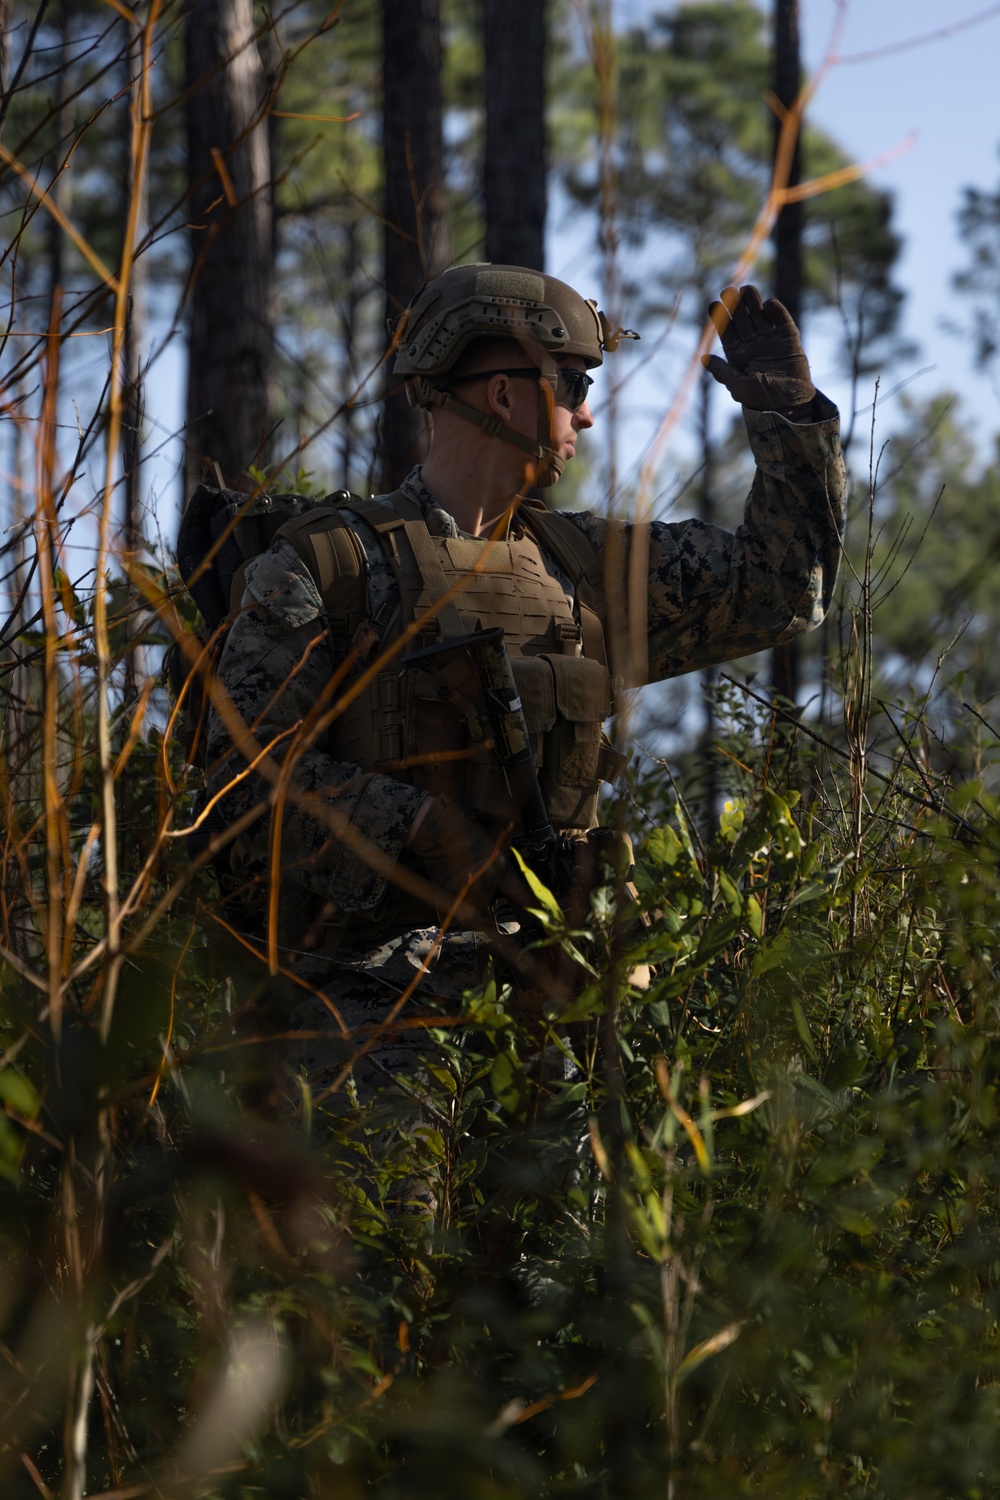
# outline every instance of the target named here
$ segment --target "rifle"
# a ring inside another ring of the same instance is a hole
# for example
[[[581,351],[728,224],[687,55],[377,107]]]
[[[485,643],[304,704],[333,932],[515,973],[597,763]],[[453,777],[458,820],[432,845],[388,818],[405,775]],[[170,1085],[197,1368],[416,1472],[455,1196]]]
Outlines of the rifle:
[[[536,771],[530,736],[501,626],[443,640],[400,657],[400,672],[416,666],[444,671],[460,652],[466,654],[475,672],[497,759],[505,775],[511,796],[520,812],[521,826],[512,841],[530,867],[567,908],[572,925],[578,924],[585,910],[587,893],[599,882],[602,862],[615,867],[623,853],[630,868],[633,850],[627,835],[612,828],[598,827],[572,839],[553,830]],[[550,1000],[559,992],[567,1002],[586,980],[584,972],[555,949],[541,987]],[[631,870],[619,865],[618,885],[635,903],[627,923],[634,932],[648,926],[648,918],[639,910],[637,893],[631,883]],[[538,919],[515,905],[522,938],[530,945],[545,937]],[[537,988],[539,976],[537,969],[529,982]]]
[[[611,827],[597,827],[572,837],[556,833],[550,821],[534,761],[529,732],[501,626],[447,638],[401,657],[401,672],[415,665],[444,671],[458,653],[466,653],[476,675],[495,751],[513,800],[520,812],[521,827],[511,842],[542,881],[567,908],[571,922],[579,922],[585,910],[587,893],[601,882],[601,865],[609,865],[633,904],[633,920],[648,926],[648,919],[639,911],[637,894],[631,883],[632,845],[627,835]],[[524,933],[535,937],[542,936],[537,922],[522,911],[517,913]]]
[[[459,652],[467,653],[478,681],[497,759],[520,815],[522,826],[512,842],[548,886],[554,884],[561,841],[551,824],[538,777],[529,732],[501,626],[446,639],[401,657],[401,671],[417,665],[434,669]]]

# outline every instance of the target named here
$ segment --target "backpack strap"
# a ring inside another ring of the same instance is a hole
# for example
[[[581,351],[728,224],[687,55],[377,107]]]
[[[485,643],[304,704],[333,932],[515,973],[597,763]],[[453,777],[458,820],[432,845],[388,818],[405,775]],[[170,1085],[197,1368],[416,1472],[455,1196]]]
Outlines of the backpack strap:
[[[366,558],[361,543],[349,524],[336,508],[318,506],[286,522],[277,529],[275,536],[287,539],[304,562],[315,582],[328,616],[335,647],[344,651],[352,644],[367,616]]]
[[[423,513],[419,505],[400,489],[384,496],[365,499],[351,498],[349,509],[367,522],[380,536],[396,529],[409,520],[423,521]]]
[[[350,509],[369,524],[379,537],[396,577],[402,603],[413,605],[412,567],[408,568],[400,549],[401,542],[408,548],[420,580],[431,602],[439,630],[444,638],[465,635],[466,629],[435,550],[420,506],[402,491],[398,490],[389,495],[351,504]]]
[[[289,520],[275,530],[272,540],[282,537],[290,542],[308,569],[318,589],[328,617],[335,649],[345,650],[356,641],[361,626],[368,621],[365,553],[359,538],[338,507],[321,505]],[[376,532],[399,579],[396,533],[405,534],[416,525],[424,526],[420,507],[399,490],[386,497],[363,499],[343,492],[342,506],[363,520]]]

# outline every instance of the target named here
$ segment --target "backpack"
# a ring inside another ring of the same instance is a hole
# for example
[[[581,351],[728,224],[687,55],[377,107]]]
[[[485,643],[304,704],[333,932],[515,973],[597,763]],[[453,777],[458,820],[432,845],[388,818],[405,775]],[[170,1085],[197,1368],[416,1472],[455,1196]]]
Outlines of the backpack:
[[[205,685],[218,665],[230,624],[241,606],[246,565],[270,547],[282,525],[314,510],[358,503],[358,498],[345,488],[320,499],[294,494],[261,494],[251,497],[241,492],[198,485],[182,516],[177,545],[178,568],[185,587],[201,616],[204,628],[191,631],[188,650],[176,641],[165,655],[164,672],[174,702],[178,736],[189,764],[206,769],[205,727],[209,700]],[[197,645],[197,665],[192,665],[190,645]]]

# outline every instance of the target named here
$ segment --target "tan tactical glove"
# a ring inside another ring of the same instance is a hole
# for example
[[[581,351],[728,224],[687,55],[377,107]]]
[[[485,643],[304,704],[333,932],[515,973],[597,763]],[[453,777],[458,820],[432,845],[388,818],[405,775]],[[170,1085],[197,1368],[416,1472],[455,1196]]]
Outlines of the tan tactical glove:
[[[773,298],[764,303],[754,285],[740,288],[728,287],[722,293],[722,301],[712,302],[708,313],[721,338],[726,361],[715,355],[703,356],[703,363],[716,380],[725,385],[735,400],[750,410],[778,412],[792,421],[808,421],[816,392],[797,327],[785,307]]]
[[[482,914],[499,894],[520,908],[533,900],[526,884],[491,834],[446,797],[434,797],[410,841],[408,848],[421,861],[428,880],[442,892],[437,915],[444,918],[458,894],[472,881],[464,897],[466,904]]]

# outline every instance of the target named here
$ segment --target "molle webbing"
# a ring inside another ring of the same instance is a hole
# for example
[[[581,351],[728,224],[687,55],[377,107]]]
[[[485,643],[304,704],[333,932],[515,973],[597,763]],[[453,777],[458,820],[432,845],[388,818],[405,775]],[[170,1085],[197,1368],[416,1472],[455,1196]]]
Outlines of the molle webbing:
[[[287,537],[302,558],[316,582],[328,614],[334,639],[345,650],[366,616],[365,560],[363,550],[352,528],[335,507],[317,507],[283,524],[276,534]],[[551,552],[577,589],[583,635],[583,655],[607,662],[601,618],[604,614],[604,579],[601,559],[585,535],[572,522],[534,502],[520,506],[517,519]],[[393,533],[402,530],[423,578],[432,607],[450,591],[427,530],[420,507],[401,490],[369,501],[351,497],[350,509],[378,533],[399,581],[407,566]],[[463,633],[460,613],[453,598],[435,610],[443,636]]]
[[[572,581],[576,589],[583,643],[583,655],[610,667],[608,645],[602,620],[607,617],[602,560],[584,533],[569,520],[531,501],[520,507],[518,518],[552,554]]]
[[[491,538],[433,537],[423,523],[407,523],[400,534],[398,575],[404,620],[428,620],[428,634],[445,637],[463,635],[488,623],[504,627],[509,649],[516,656],[544,651],[562,654],[574,646],[579,655],[580,631],[574,620],[571,597],[547,568],[535,538],[512,535],[508,541]]]
[[[599,779],[616,773],[600,728],[613,706],[600,618],[585,605],[573,606],[577,580],[588,567],[593,575],[599,567],[585,538],[579,548],[566,541],[559,554],[567,560],[558,577],[545,557],[554,551],[517,523],[507,539],[432,535],[411,501],[399,506],[393,498],[352,503],[350,510],[376,531],[399,587],[400,609],[381,639],[389,645],[415,624],[419,639],[454,638],[484,628],[502,626],[550,813],[557,827],[586,827],[593,823]],[[330,750],[337,758],[406,779],[434,794],[453,797],[491,827],[515,824],[520,814],[482,726],[481,686],[469,677],[469,663],[462,658],[437,672],[414,668],[401,673],[396,659],[345,705],[330,729]],[[561,519],[551,528],[563,533],[573,525]]]
[[[597,781],[614,778],[621,766],[599,729],[613,707],[600,605],[602,596],[601,559],[583,533],[563,516],[524,505],[508,539],[431,536],[419,506],[403,493],[370,500],[352,499],[348,508],[376,532],[397,580],[401,605],[378,631],[384,642],[393,641],[408,623],[428,615],[429,635],[447,638],[502,624],[529,724],[536,739],[538,761],[552,816],[559,826],[587,826],[593,821]],[[483,815],[500,814],[506,801],[503,779],[487,753],[455,743],[441,759],[442,785],[429,784],[441,731],[446,741],[473,706],[457,685],[435,684],[422,673],[402,674],[395,661],[354,698],[330,728],[330,752],[365,767],[400,775],[409,763],[415,782],[460,798]],[[322,507],[287,522],[278,533],[293,544],[315,580],[328,615],[336,649],[348,650],[368,620],[365,553],[349,522],[337,508]],[[545,564],[544,552],[555,557],[577,593],[577,605]],[[464,789],[453,774],[466,767]]]
[[[518,518],[552,553],[579,591],[583,585],[585,603],[600,616],[605,612],[604,570],[600,556],[583,532],[568,519],[535,503],[529,502],[522,505],[518,512]]]
[[[448,580],[429,532],[424,521],[407,521],[403,529],[418,567],[442,637],[459,637],[467,631],[455,599],[462,594]]]

